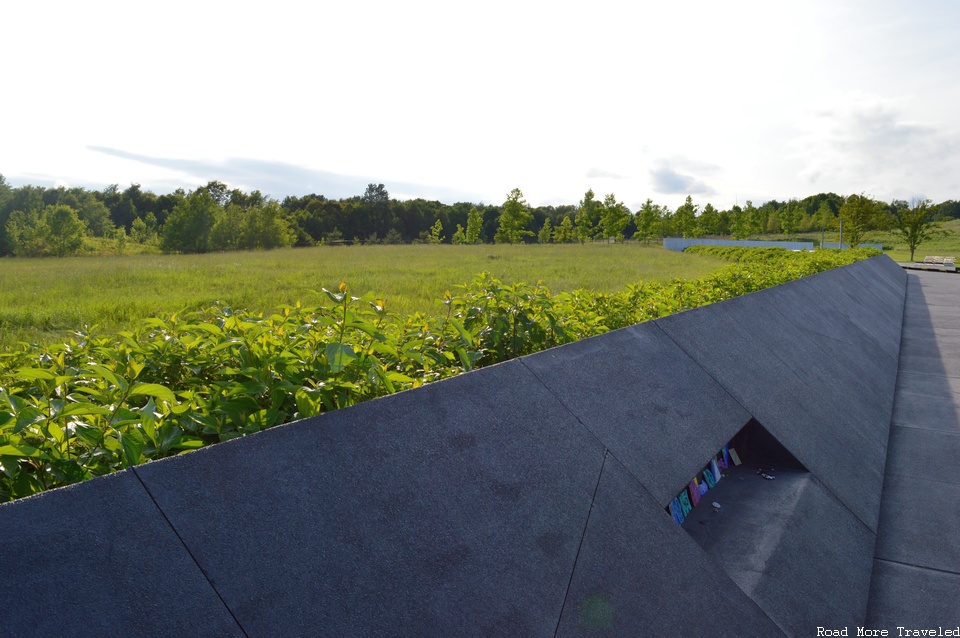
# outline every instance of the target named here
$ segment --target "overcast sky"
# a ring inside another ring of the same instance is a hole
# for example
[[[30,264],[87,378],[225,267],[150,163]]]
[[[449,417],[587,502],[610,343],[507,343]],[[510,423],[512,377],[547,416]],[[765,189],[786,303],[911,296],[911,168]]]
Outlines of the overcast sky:
[[[531,204],[576,204],[590,187],[601,197],[612,192],[634,210],[647,198],[674,207],[687,195],[724,209],[739,201],[800,198],[820,192],[865,193],[880,199],[960,199],[960,3],[950,0],[735,0],[543,2],[401,2],[174,1],[160,2],[6,2],[3,9],[0,171],[13,185],[128,186],[132,181],[158,193],[218,180],[279,198],[315,192],[333,197],[360,195],[368,182],[384,183],[392,197],[499,203],[517,186]]]

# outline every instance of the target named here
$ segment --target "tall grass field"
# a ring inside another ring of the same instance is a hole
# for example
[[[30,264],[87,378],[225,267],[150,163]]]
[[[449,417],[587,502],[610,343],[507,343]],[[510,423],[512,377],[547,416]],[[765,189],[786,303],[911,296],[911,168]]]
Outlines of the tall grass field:
[[[60,343],[70,331],[92,325],[107,333],[126,328],[143,318],[207,307],[218,302],[234,307],[266,312],[286,303],[322,304],[322,288],[336,290],[343,280],[354,295],[372,292],[387,299],[388,310],[404,316],[417,311],[434,313],[446,290],[452,291],[484,271],[505,282],[542,283],[553,292],[587,289],[598,292],[615,292],[638,280],[664,282],[677,278],[694,279],[714,271],[726,262],[714,257],[672,252],[658,247],[629,244],[544,245],[421,245],[324,247],[194,255],[145,255],[28,259],[0,258],[0,351],[8,351],[19,343]]]

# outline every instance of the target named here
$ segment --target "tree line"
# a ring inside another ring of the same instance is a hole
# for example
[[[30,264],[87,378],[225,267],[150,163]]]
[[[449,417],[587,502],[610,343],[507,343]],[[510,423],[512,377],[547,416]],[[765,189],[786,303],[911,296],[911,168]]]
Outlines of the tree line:
[[[64,256],[81,251],[88,237],[114,242],[120,253],[128,240],[165,251],[186,253],[351,243],[375,244],[424,243],[563,243],[632,239],[644,241],[666,237],[730,236],[740,238],[769,234],[789,235],[822,230],[834,231],[843,219],[844,239],[857,245],[867,231],[879,228],[897,230],[905,219],[920,219],[920,236],[933,222],[960,217],[960,202],[880,202],[862,194],[845,196],[829,193],[785,201],[770,200],[757,207],[750,201],[720,211],[710,203],[696,205],[690,196],[675,210],[648,199],[634,212],[610,193],[601,199],[590,189],[577,204],[531,207],[519,189],[513,189],[501,205],[392,199],[383,184],[370,184],[362,195],[337,200],[314,194],[275,200],[256,191],[246,193],[216,180],[190,191],[180,189],[168,194],[155,194],[134,183],[122,190],[115,184],[98,191],[75,187],[10,186],[0,174],[0,255],[31,256]]]

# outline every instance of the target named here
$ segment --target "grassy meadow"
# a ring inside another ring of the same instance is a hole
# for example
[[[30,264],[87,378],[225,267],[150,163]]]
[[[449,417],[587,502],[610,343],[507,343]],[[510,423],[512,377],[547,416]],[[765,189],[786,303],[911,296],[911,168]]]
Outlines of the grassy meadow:
[[[915,251],[914,260],[922,262],[925,256],[954,256],[960,258],[960,219],[940,223],[943,230],[949,231],[948,235],[923,242]],[[890,233],[871,233],[867,241],[881,243],[887,246],[892,246],[892,250],[884,252],[897,262],[910,262],[910,251],[902,239]]]
[[[436,311],[443,293],[485,271],[505,282],[542,282],[554,293],[582,288],[611,293],[639,280],[664,282],[676,278],[692,279],[706,275],[727,262],[711,257],[673,252],[657,247],[631,243],[572,245],[413,245],[324,247],[194,255],[140,255],[34,259],[0,258],[0,351],[8,351],[21,341],[44,344],[62,341],[69,331],[85,326],[98,326],[102,332],[115,332],[146,317],[201,308],[220,301],[232,307],[266,311],[299,301],[307,305],[324,304],[321,288],[335,289],[343,280],[355,296],[371,291],[387,298],[387,309],[399,314]]]
[[[916,250],[914,257],[915,261],[922,262],[925,256],[954,256],[960,258],[960,219],[940,223],[941,228],[948,232],[944,236],[923,242]],[[903,239],[891,232],[885,231],[873,231],[866,234],[864,242],[881,244],[891,248],[883,252],[895,261],[905,263],[910,261],[910,252]],[[795,239],[806,241],[820,240],[821,234],[817,232],[798,234]],[[838,242],[838,231],[825,232],[824,239],[828,242]],[[761,239],[768,239],[773,236],[762,236]]]

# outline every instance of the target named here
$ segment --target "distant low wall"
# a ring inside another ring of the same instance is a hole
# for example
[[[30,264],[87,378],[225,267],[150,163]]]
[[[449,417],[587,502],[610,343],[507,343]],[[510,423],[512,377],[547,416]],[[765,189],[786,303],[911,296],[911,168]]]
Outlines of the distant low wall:
[[[678,251],[682,251],[691,246],[699,245],[745,247],[780,247],[790,250],[813,250],[814,246],[813,242],[767,241],[733,240],[709,239],[679,238],[664,238],[663,243],[663,247],[670,250]]]
[[[820,244],[822,248],[831,249],[847,249],[851,247],[846,243],[840,244],[836,242],[824,242]],[[857,247],[866,248],[874,248],[880,250],[884,249],[883,248],[882,244],[870,243],[860,243]]]

